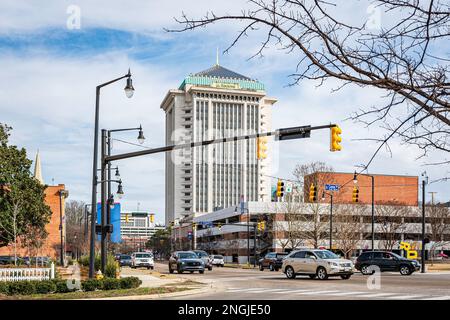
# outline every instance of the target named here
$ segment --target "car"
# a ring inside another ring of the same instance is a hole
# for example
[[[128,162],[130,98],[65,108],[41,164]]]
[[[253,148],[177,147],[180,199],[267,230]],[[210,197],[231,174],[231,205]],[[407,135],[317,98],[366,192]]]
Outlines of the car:
[[[129,255],[121,254],[118,259],[120,267],[127,266],[132,266],[132,257]]]
[[[0,256],[0,265],[5,265],[14,264],[14,257],[12,256]]]
[[[389,271],[393,271],[400,272],[401,275],[410,275],[414,272],[420,270],[421,266],[419,262],[415,260],[407,259],[403,257],[392,252],[386,251],[368,251],[362,253],[357,259],[355,264],[355,268],[363,274],[365,275],[374,273],[374,270],[371,270],[370,266],[377,266],[381,272]]]
[[[282,270],[289,279],[294,279],[298,275],[307,275],[312,279],[317,278],[321,280],[325,280],[332,276],[340,276],[341,278],[346,280],[350,278],[353,273],[353,265],[351,261],[346,259],[341,259],[339,256],[328,250],[316,249],[306,250],[302,249],[293,251],[286,256],[283,260],[282,266]]]
[[[188,272],[192,273],[197,270],[200,274],[203,274],[205,270],[205,264],[203,260],[199,258],[195,252],[191,251],[175,251],[169,259],[169,263],[168,265],[169,269],[169,273],[173,273],[176,270],[180,274],[186,271],[190,271]]]
[[[210,258],[212,262],[212,265],[222,267],[224,267],[224,257],[221,255],[211,255]]]
[[[154,262],[153,255],[152,253],[144,252],[136,252],[131,255],[131,268],[145,267],[148,269],[154,269]]]
[[[205,264],[205,268],[206,268],[210,271],[212,270],[213,266],[211,259],[207,253],[208,252],[206,252],[202,250],[192,250],[198,257],[198,258],[202,259]]]
[[[262,271],[266,268],[267,268],[271,271],[278,271],[282,266],[282,261],[288,254],[289,253],[285,253],[269,252],[271,253],[267,253],[264,257],[260,259],[258,263],[259,265],[259,270]]]
[[[32,257],[31,260],[31,265],[44,266],[48,265],[50,262],[50,258],[45,256],[39,256],[37,257]]]

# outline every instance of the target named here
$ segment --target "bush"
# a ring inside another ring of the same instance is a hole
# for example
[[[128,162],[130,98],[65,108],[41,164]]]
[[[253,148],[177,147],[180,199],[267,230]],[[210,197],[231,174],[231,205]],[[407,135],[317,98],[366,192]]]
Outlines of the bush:
[[[103,281],[103,289],[106,290],[111,290],[120,289],[121,287],[121,283],[120,279],[110,278],[105,278]]]
[[[85,266],[85,267],[89,266],[89,256],[87,255],[80,257],[78,261],[80,265]]]
[[[116,278],[116,275],[119,269],[118,263],[115,260],[113,256],[108,256],[107,263],[105,267],[105,272],[104,276],[107,278]]]
[[[120,284],[122,289],[126,289],[137,288],[142,284],[142,282],[139,278],[135,277],[126,277],[120,279]]]
[[[43,281],[37,281],[35,285],[35,292],[40,294],[44,294],[53,293],[53,292],[57,291],[57,287],[55,283],[53,281],[49,280],[45,280]]]
[[[10,295],[30,295],[36,293],[36,283],[32,281],[19,281],[15,282],[10,282],[8,291]]]
[[[103,284],[101,280],[93,279],[89,279],[81,282],[81,286],[83,291],[94,291],[97,289],[101,290],[103,288]]]
[[[9,284],[7,282],[1,281],[0,282],[0,295],[8,295],[9,293]]]
[[[55,292],[60,293],[66,293],[71,291],[67,286],[67,282],[66,280],[58,279],[54,279],[51,281],[55,284],[56,290],[55,288]]]

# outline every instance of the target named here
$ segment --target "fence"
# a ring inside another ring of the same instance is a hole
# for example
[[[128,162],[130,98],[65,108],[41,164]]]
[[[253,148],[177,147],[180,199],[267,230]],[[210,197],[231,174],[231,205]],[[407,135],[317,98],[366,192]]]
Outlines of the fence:
[[[47,280],[55,278],[55,267],[52,262],[50,268],[0,268],[0,281],[10,281],[31,280]]]

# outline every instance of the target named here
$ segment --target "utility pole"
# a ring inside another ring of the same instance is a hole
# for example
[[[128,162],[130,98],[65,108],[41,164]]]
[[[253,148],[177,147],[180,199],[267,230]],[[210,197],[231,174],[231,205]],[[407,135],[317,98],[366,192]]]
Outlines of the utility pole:
[[[422,175],[422,227],[422,243],[421,258],[421,262],[422,266],[421,273],[425,273],[426,256],[425,255],[425,243],[426,245],[425,236],[425,230],[426,226],[425,221],[426,223],[425,208],[426,205],[425,200],[425,187],[428,181],[428,176],[426,176],[426,172],[423,172]]]

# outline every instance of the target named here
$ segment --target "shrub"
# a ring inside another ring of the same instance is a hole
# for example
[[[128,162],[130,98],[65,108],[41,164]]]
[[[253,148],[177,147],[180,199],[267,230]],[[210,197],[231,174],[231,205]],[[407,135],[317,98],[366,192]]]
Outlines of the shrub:
[[[16,282],[10,282],[8,286],[9,286],[9,290],[8,291],[10,295],[30,295],[36,293],[36,283],[32,281],[18,281]]]
[[[89,266],[89,256],[87,255],[80,257],[78,261],[80,265],[85,266],[85,267]]]
[[[126,277],[120,279],[120,284],[122,289],[126,289],[137,288],[142,284],[142,282],[139,278],[135,277]]]
[[[67,282],[66,280],[58,279],[54,279],[51,281],[55,284],[56,290],[55,288],[55,292],[60,293],[66,293],[71,291],[67,286]]]
[[[7,282],[1,281],[0,282],[0,295],[5,295],[9,294],[9,284]]]
[[[81,286],[83,291],[94,291],[97,289],[101,289],[103,288],[103,284],[102,281],[95,279],[88,279],[86,280],[81,282]]]
[[[53,293],[53,292],[57,291],[57,287],[55,283],[53,281],[49,280],[45,280],[43,281],[37,281],[35,285],[35,292],[40,294],[44,294]]]
[[[116,275],[119,269],[118,263],[115,260],[113,256],[108,256],[107,263],[105,267],[105,272],[104,276],[108,278],[116,278]]]
[[[121,288],[121,284],[120,279],[110,278],[105,278],[103,281],[103,289],[106,290],[112,290],[119,289]]]

